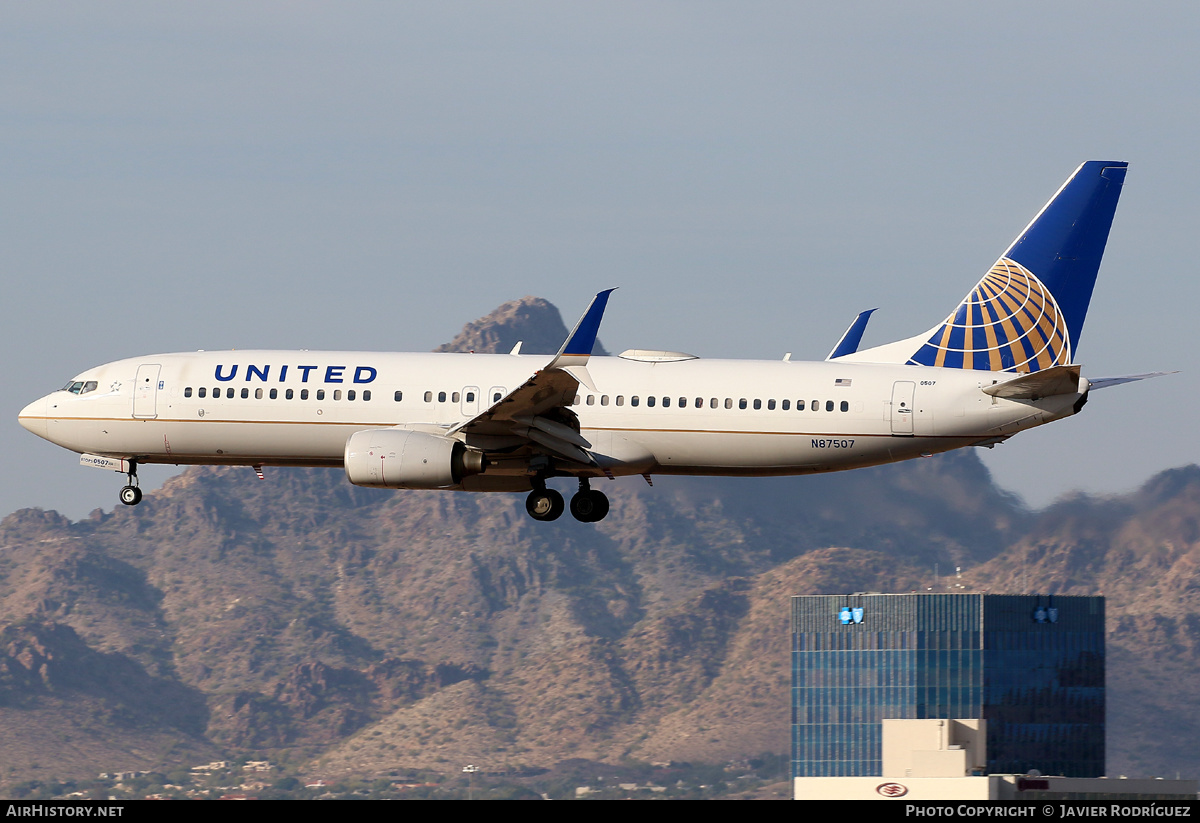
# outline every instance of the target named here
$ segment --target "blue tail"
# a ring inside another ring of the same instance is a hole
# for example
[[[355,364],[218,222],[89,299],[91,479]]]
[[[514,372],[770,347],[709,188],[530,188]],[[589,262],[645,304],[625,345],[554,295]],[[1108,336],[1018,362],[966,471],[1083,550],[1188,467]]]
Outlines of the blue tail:
[[[1081,332],[1127,168],[1124,162],[1089,161],[1080,166],[944,323],[917,339],[925,341],[906,362],[930,366],[996,371],[1032,372],[1070,363]]]

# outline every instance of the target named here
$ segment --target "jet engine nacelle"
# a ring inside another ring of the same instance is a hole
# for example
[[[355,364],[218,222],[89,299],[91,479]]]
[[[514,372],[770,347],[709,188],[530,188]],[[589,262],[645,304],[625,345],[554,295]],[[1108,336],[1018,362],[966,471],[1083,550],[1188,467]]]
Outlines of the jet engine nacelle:
[[[344,456],[345,471],[350,482],[360,486],[411,489],[435,489],[457,486],[464,477],[482,472],[484,465],[483,453],[470,450],[461,442],[436,435],[402,429],[368,429],[355,433],[347,440]]]

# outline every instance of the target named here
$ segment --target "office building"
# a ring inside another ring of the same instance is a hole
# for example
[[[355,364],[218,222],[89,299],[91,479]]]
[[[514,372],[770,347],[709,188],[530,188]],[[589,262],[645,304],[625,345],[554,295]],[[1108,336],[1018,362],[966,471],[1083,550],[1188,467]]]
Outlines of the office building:
[[[936,759],[938,774],[962,769],[956,776],[1005,774],[1098,777],[1105,773],[1105,621],[1103,597],[961,594],[868,594],[793,597],[792,602],[793,662],[793,778],[884,776],[883,720],[946,720],[926,733],[943,735],[940,745],[921,745],[929,754],[889,758],[911,777],[924,769],[922,757]],[[954,743],[952,733],[967,742]]]

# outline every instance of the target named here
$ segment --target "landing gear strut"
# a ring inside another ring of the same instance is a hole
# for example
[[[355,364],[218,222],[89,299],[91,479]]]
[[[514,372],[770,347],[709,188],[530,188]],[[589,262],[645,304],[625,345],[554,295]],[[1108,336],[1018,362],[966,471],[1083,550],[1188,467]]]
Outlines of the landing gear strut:
[[[119,498],[122,503],[129,506],[134,506],[141,502],[143,496],[138,484],[137,471],[137,465],[135,461],[130,461],[130,468],[127,475],[128,479],[128,484],[121,489],[119,494]]]
[[[586,478],[579,478],[580,489],[572,498],[570,504],[570,510],[573,517],[581,522],[597,522],[603,519],[609,513],[609,500],[601,491],[590,489],[590,481]]]

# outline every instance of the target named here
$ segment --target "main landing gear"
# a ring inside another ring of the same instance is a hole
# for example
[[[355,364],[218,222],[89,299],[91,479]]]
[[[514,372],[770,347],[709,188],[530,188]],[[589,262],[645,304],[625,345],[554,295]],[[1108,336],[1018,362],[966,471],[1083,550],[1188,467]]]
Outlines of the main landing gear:
[[[591,489],[588,479],[581,477],[579,491],[571,498],[570,510],[573,517],[581,522],[599,522],[609,513],[609,500],[601,491]],[[531,517],[540,521],[552,521],[560,517],[565,508],[563,496],[557,490],[545,488],[544,481],[527,496],[526,509]]]
[[[137,465],[135,461],[130,461],[128,474],[128,484],[121,489],[119,494],[119,498],[122,503],[129,506],[134,506],[141,502],[143,495],[138,484],[137,471]]]

